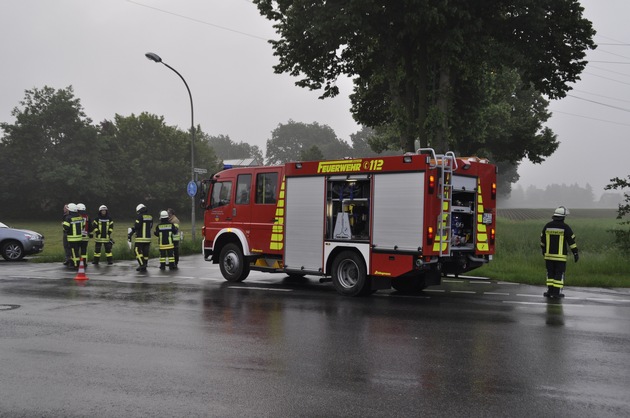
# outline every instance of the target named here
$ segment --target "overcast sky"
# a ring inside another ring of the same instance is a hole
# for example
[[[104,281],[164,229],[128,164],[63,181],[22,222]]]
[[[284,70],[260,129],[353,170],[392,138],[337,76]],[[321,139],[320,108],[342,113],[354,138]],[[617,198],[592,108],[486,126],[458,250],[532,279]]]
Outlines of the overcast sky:
[[[153,51],[183,75],[191,89],[194,103],[194,122],[210,135],[227,135],[233,140],[259,146],[263,151],[273,129],[289,120],[330,125],[340,138],[349,142],[349,135],[360,129],[349,114],[351,81],[340,80],[341,95],[334,99],[318,100],[319,93],[294,86],[295,77],[274,74],[272,67],[277,61],[267,40],[276,37],[270,23],[261,16],[250,0],[0,0],[0,54],[2,61],[0,121],[13,123],[12,110],[24,97],[24,90],[48,86],[59,89],[72,85],[88,116],[95,122],[113,118],[116,113],[125,116],[147,112],[164,116],[167,124],[189,129],[191,121],[190,102],[184,85],[177,75],[164,66],[147,60],[143,54]],[[548,124],[558,136],[561,144],[556,153],[541,165],[521,164],[519,185],[543,188],[550,183],[591,185],[598,196],[611,177],[630,175],[630,31],[627,20],[630,15],[630,0],[583,0],[585,15],[595,26],[599,48],[589,54],[589,64],[568,98],[550,103],[554,115]]]

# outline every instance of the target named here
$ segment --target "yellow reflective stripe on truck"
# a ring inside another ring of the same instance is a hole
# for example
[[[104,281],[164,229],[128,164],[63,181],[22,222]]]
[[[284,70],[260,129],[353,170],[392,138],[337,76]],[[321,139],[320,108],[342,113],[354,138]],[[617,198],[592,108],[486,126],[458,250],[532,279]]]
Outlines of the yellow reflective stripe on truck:
[[[483,222],[483,217],[484,209],[482,193],[481,182],[480,178],[477,178],[478,187],[477,190],[477,204],[476,243],[476,247],[478,251],[489,251],[488,237],[487,232],[486,226]]]
[[[284,228],[284,223],[285,191],[285,179],[283,178],[281,185],[280,191],[276,208],[275,217],[275,222],[272,228],[272,232],[270,240],[270,250],[283,250]]]

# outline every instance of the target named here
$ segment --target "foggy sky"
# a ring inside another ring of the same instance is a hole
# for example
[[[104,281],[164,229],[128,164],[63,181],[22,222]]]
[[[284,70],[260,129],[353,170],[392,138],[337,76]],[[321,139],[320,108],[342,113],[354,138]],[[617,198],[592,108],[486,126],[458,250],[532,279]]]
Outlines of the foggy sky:
[[[263,151],[273,129],[289,120],[330,125],[341,139],[350,142],[349,136],[360,129],[349,114],[351,82],[345,79],[339,81],[341,95],[334,99],[318,100],[319,93],[296,87],[292,76],[274,74],[272,67],[277,61],[267,40],[276,37],[271,23],[260,16],[255,6],[248,0],[1,0],[0,5],[0,54],[3,64],[0,101],[0,121],[13,123],[12,110],[24,97],[24,90],[48,86],[59,89],[72,85],[88,116],[95,122],[113,118],[116,113],[125,116],[147,112],[165,117],[166,123],[188,129],[191,123],[191,111],[187,90],[177,75],[164,66],[147,60],[143,54],[153,52],[182,74],[191,89],[194,105],[194,122],[210,135],[229,135],[232,140],[259,146]],[[550,109],[554,115],[547,125],[558,135],[561,146],[543,165],[521,164],[519,185],[525,188],[532,184],[540,188],[553,183],[591,185],[597,197],[611,177],[630,175],[628,162],[630,122],[630,31],[627,24],[630,8],[629,0],[582,0],[586,17],[592,21],[598,33],[595,39],[600,48],[589,54],[589,64],[568,98],[551,102]]]

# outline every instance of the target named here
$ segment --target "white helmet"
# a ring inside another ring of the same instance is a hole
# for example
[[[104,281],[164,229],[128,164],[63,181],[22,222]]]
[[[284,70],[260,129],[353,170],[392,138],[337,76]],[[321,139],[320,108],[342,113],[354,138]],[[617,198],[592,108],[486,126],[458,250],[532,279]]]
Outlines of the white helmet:
[[[140,212],[141,210],[146,208],[147,207],[143,204],[138,204],[136,208],[136,212]]]
[[[78,208],[76,204],[72,203],[67,204],[69,212],[78,212]]]
[[[554,212],[553,216],[558,217],[564,217],[568,215],[569,213],[569,211],[563,206],[559,206],[561,207],[556,208]]]
[[[78,210],[80,211],[84,211],[86,210],[86,206],[84,205],[85,204],[79,203],[76,205]]]
[[[99,208],[99,211],[106,211],[108,210],[107,206],[103,205],[102,204]]]
[[[164,210],[160,212],[160,218],[163,219],[168,218],[169,216],[167,211]]]

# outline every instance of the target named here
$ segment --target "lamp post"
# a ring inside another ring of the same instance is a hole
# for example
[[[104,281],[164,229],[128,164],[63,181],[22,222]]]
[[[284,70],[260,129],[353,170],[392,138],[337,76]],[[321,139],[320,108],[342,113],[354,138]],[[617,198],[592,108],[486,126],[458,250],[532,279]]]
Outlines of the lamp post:
[[[191,110],[191,181],[194,182],[194,146],[195,138],[194,115],[193,101],[191,92],[187,83],[183,76],[179,72],[169,65],[162,61],[161,57],[154,53],[149,52],[145,54],[148,59],[157,63],[161,63],[174,72],[181,78],[189,94]],[[192,234],[193,243],[196,239],[195,228],[195,200],[194,196],[191,196],[191,212]]]

